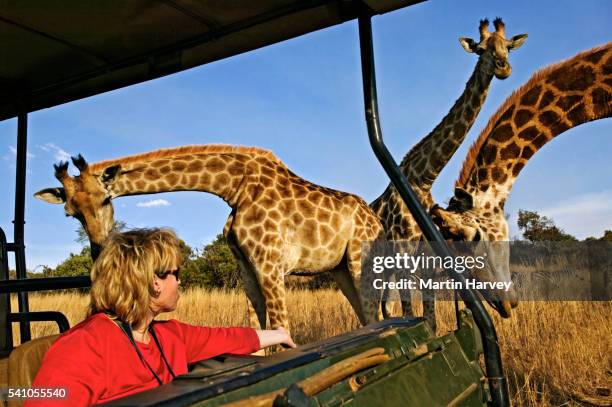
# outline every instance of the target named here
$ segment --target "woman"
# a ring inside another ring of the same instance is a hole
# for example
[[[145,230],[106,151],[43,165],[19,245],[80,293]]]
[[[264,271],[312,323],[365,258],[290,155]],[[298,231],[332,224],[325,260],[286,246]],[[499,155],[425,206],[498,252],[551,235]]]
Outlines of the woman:
[[[67,389],[67,398],[54,400],[43,399],[26,401],[26,406],[43,405],[81,406],[105,402],[156,387],[169,382],[176,376],[187,373],[187,364],[224,353],[248,354],[268,346],[282,344],[292,347],[296,346],[287,331],[282,328],[274,330],[256,330],[249,328],[212,328],[188,325],[177,321],[153,321],[158,314],[175,310],[178,302],[179,269],[182,259],[178,238],[172,231],[164,229],[141,229],[111,235],[92,269],[91,303],[88,318],[62,335],[48,350],[32,386],[41,388],[58,387]]]

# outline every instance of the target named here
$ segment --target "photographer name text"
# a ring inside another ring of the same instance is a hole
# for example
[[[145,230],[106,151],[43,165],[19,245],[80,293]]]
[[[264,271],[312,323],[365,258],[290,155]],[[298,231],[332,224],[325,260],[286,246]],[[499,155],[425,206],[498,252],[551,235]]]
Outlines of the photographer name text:
[[[511,281],[505,282],[501,281],[495,282],[485,281],[481,281],[474,279],[466,279],[465,284],[460,281],[456,281],[452,279],[444,281],[439,281],[428,279],[422,279],[417,281],[410,279],[401,279],[398,281],[385,281],[382,279],[373,279],[373,287],[378,290],[423,290],[427,289],[432,290],[461,290],[465,289],[486,290],[503,290],[507,292],[512,285]]]

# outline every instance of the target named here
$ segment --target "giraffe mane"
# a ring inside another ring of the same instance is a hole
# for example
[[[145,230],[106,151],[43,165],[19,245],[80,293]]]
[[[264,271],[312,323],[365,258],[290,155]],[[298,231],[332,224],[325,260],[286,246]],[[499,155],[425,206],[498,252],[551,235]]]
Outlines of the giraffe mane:
[[[160,149],[153,151],[94,163],[89,166],[90,171],[97,173],[106,168],[118,164],[126,164],[154,159],[192,154],[220,153],[234,154],[257,155],[267,158],[275,162],[282,163],[271,151],[262,148],[219,144],[211,144],[209,145],[191,145],[172,148]]]
[[[586,55],[600,51],[610,46],[610,42],[582,52],[572,57],[542,68],[534,73],[528,81],[515,91],[506,99],[498,110],[492,115],[487,124],[470,148],[463,163],[459,177],[455,183],[455,187],[461,187],[468,183],[472,170],[476,163],[476,159],[482,147],[490,136],[492,131],[498,123],[503,114],[520,99],[523,95],[529,91],[544,78],[557,69],[566,64],[570,64],[574,61],[584,58]]]

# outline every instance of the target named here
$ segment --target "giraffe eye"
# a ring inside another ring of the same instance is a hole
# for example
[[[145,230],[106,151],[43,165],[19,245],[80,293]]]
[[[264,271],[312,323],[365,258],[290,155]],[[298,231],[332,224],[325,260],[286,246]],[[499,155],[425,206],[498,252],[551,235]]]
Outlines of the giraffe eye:
[[[109,205],[111,202],[111,197],[106,197],[102,203],[103,206]]]

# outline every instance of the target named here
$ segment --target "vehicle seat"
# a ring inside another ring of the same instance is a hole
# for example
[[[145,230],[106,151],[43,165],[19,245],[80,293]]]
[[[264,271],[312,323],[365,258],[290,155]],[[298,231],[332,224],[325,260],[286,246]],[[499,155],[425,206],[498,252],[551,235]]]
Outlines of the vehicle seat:
[[[17,387],[31,387],[36,374],[40,368],[44,355],[51,345],[60,335],[57,334],[34,339],[19,346],[10,353],[8,361],[8,387],[14,388]],[[19,402],[11,401],[8,405],[10,407],[23,405]]]

